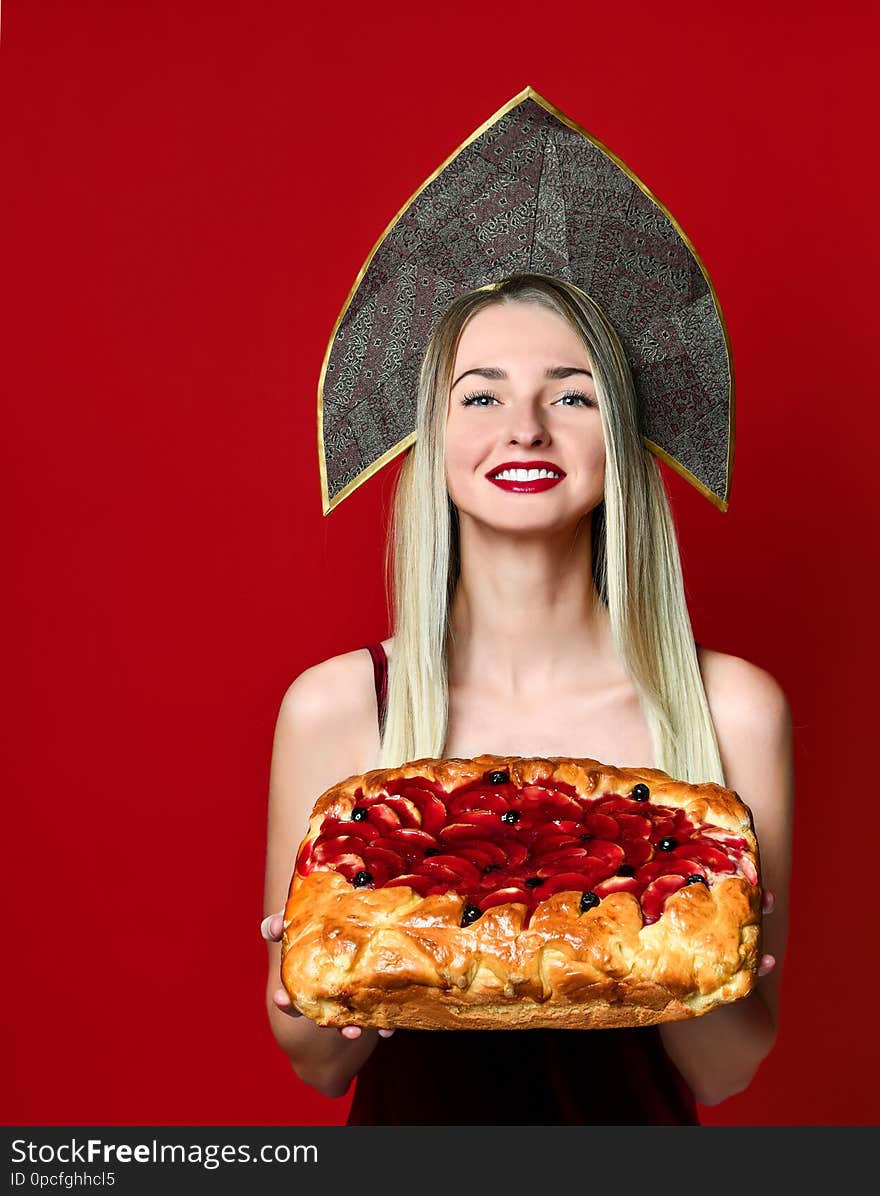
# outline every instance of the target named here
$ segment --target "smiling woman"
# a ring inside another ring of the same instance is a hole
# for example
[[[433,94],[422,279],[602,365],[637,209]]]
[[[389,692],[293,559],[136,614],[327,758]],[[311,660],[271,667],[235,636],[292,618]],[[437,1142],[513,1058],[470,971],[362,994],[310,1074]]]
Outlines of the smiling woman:
[[[279,983],[280,917],[266,920],[271,955],[266,999],[276,1038],[302,1078],[327,1095],[342,1096],[358,1076],[347,1124],[695,1124],[697,1101],[714,1104],[745,1088],[774,1044],[779,1015],[779,973],[786,941],[792,807],[790,715],[784,693],[762,668],[694,643],[675,530],[659,463],[665,460],[722,510],[727,508],[733,443],[732,380],[719,308],[689,243],[643,186],[529,88],[470,140],[399,215],[367,260],[331,338],[321,382],[322,487],[328,511],[382,463],[408,448],[397,479],[385,561],[394,636],[371,646],[379,713],[361,650],[322,661],[292,682],[279,711],[270,788],[265,912],[283,908],[297,851],[317,796],[341,778],[431,757],[567,757],[660,769],[680,781],[726,784],[750,807],[760,848],[766,913],[777,907],[763,940],[766,954],[752,995],[691,1021],[613,1030],[390,1030],[320,1027],[298,1013]],[[527,263],[519,272],[499,268],[511,260]]]

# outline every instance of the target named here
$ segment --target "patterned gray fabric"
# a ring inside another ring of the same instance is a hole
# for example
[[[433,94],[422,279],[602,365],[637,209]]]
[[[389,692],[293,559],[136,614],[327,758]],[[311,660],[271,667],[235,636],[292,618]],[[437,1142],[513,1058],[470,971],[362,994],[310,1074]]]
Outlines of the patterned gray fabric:
[[[597,302],[619,334],[633,372],[643,435],[726,508],[733,418],[732,376],[721,315],[698,260],[662,208],[604,151],[536,101],[529,92],[458,153],[408,207],[379,245],[339,324],[329,350],[321,398],[326,482],[325,509],[414,430],[419,369],[431,331],[445,308],[459,294],[524,270],[548,274],[571,281]]]

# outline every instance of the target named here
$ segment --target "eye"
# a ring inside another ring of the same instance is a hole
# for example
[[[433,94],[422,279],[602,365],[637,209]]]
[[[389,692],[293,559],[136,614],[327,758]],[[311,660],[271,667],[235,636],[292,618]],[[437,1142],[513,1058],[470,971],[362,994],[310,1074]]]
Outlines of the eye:
[[[596,401],[588,396],[580,392],[565,392],[556,402],[565,406],[574,405],[562,402],[566,399],[572,399],[579,400],[583,406],[593,407],[597,406]]]
[[[495,402],[495,398],[487,392],[476,392],[478,393],[468,394],[463,398],[461,406],[484,406],[488,404],[477,403],[477,400],[484,399],[489,399]]]
[[[488,390],[475,391],[472,395],[465,395],[462,401],[462,407],[487,407],[488,403],[478,403],[477,398],[490,398],[493,403],[497,402],[495,396],[490,394]]]

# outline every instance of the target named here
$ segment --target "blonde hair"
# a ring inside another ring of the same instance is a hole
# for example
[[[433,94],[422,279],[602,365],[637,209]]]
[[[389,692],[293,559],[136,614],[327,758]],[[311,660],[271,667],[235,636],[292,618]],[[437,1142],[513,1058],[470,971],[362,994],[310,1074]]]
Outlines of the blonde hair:
[[[631,373],[619,337],[598,306],[579,289],[561,279],[528,272],[512,276],[490,289],[473,290],[453,300],[434,329],[422,363],[417,403],[416,440],[401,467],[394,496],[386,550],[386,591],[394,637],[380,767],[394,767],[412,759],[443,756],[447,734],[449,613],[460,574],[458,514],[448,494],[445,477],[445,428],[455,357],[460,335],[471,317],[490,304],[525,302],[540,304],[567,320],[582,340],[591,360],[606,451],[604,500],[592,511],[592,572],[597,592],[608,609],[613,640],[620,662],[638,690],[654,748],[655,766],[684,781],[725,783],[718,745],[701,676],[685,595],[675,528],[657,458],[642,443]]]

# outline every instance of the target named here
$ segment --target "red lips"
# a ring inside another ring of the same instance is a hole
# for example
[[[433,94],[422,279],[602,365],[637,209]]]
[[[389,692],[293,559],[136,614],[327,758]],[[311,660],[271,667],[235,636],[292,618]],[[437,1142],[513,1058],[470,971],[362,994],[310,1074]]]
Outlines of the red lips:
[[[493,468],[486,476],[491,482],[500,488],[510,492],[523,493],[536,493],[550,489],[559,484],[565,475],[565,471],[553,462],[545,461],[530,461],[526,462],[511,462],[503,463]],[[501,479],[494,476],[502,471],[512,469],[524,469],[528,470],[543,469],[552,471],[560,476],[555,477],[541,478],[530,481],[524,481]]]

